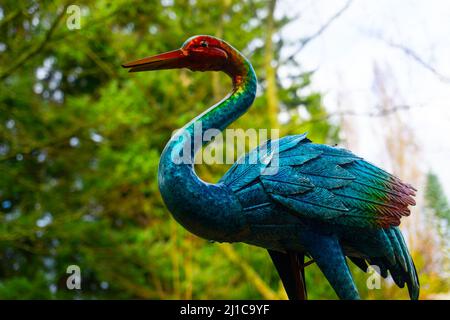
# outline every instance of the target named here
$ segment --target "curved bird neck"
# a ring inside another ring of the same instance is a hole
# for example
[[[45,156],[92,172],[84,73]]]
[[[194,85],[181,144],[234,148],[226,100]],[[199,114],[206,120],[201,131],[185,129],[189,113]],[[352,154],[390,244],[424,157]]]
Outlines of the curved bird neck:
[[[164,202],[176,220],[191,232],[201,237],[218,241],[229,239],[229,235],[238,233],[243,224],[239,215],[232,212],[240,211],[240,206],[235,197],[225,188],[219,184],[211,184],[203,181],[195,174],[194,163],[195,154],[209,141],[204,141],[203,137],[206,130],[214,129],[218,132],[223,130],[248,110],[255,98],[257,85],[256,75],[249,61],[236,50],[230,57],[232,63],[223,71],[230,76],[233,82],[233,89],[225,98],[204,112],[187,124],[174,135],[166,146],[161,156],[158,177],[159,186]]]

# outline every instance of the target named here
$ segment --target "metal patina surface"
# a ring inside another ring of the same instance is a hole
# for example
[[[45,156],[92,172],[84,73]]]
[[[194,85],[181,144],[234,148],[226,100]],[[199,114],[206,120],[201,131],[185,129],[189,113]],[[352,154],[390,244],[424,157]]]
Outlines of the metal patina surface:
[[[190,122],[169,141],[161,155],[158,178],[160,191],[166,205],[176,220],[189,231],[205,239],[224,242],[243,242],[267,248],[290,299],[306,299],[306,289],[304,278],[304,257],[310,257],[315,261],[341,299],[358,299],[359,295],[351,276],[345,256],[364,271],[370,263],[379,266],[382,276],[386,277],[388,270],[398,286],[402,288],[406,284],[412,299],[417,299],[419,294],[419,282],[412,259],[398,226],[402,217],[410,214],[408,206],[414,204],[415,189],[394,176],[367,162],[345,149],[312,143],[305,134],[288,136],[275,141],[268,141],[245,156],[230,169],[217,184],[206,183],[195,174],[193,158],[202,145],[195,146],[189,138],[193,136],[196,123],[201,123],[203,132],[211,128],[222,130],[246,112],[254,101],[257,85],[256,75],[250,63],[240,52],[224,41],[210,36],[196,36],[187,40],[179,50],[123,65],[137,71],[177,68],[188,68],[194,71],[223,71],[231,77],[233,84],[231,94]],[[176,156],[188,143],[190,147],[189,163],[174,161]],[[251,162],[252,156],[263,151],[270,155],[267,161]]]

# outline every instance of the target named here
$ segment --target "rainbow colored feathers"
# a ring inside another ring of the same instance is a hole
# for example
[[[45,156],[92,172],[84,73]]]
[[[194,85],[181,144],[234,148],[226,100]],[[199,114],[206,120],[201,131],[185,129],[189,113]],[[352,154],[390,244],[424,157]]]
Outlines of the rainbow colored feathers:
[[[241,190],[250,185],[260,183],[265,191],[271,199],[290,209],[294,215],[322,220],[334,224],[340,224],[358,227],[375,226],[386,227],[399,225],[401,217],[411,214],[407,205],[414,205],[415,190],[410,186],[401,182],[398,178],[367,162],[344,149],[311,143],[304,135],[285,137],[276,142],[270,141],[254,150],[238,161],[220,181],[235,191]],[[264,162],[252,163],[249,159],[259,159],[263,153],[270,154],[271,160]],[[277,168],[277,172],[272,175],[273,168]]]
[[[395,283],[400,287],[407,285],[412,299],[418,299],[419,291],[419,282],[415,267],[404,240],[398,228],[401,218],[410,214],[409,205],[414,205],[415,188],[404,183],[394,176],[356,156],[347,150],[313,143],[303,135],[285,137],[277,141],[268,141],[238,160],[220,181],[231,189],[239,199],[248,222],[262,240],[246,242],[265,247],[273,246],[269,252],[290,297],[298,298],[296,288],[292,284],[295,279],[290,272],[289,265],[303,259],[296,253],[288,253],[295,248],[294,252],[304,252],[319,261],[321,269],[326,273],[329,267],[327,278],[334,287],[344,293],[346,297],[351,296],[353,288],[346,283],[339,284],[344,273],[350,282],[352,277],[345,273],[345,260],[334,259],[339,256],[346,256],[362,270],[367,271],[368,265],[376,265],[384,278],[390,273]],[[265,242],[270,237],[277,241]],[[333,269],[342,269],[338,275]],[[279,251],[286,251],[284,255]]]

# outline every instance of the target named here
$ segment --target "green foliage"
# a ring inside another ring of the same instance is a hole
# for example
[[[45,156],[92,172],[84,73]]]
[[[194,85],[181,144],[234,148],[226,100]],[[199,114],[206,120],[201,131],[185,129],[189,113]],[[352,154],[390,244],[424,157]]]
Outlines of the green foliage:
[[[450,207],[446,196],[444,192],[441,184],[436,174],[429,172],[427,176],[427,180],[426,184],[425,195],[426,206],[434,211],[437,217],[450,221]]]

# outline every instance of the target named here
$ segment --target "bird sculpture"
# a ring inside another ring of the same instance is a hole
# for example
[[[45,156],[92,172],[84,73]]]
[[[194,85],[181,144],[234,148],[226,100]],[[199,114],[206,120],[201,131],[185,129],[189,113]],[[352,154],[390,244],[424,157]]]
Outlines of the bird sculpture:
[[[192,143],[196,127],[201,127],[201,134],[210,129],[223,130],[247,111],[254,101],[257,89],[256,74],[249,60],[227,42],[212,36],[200,35],[187,39],[180,49],[123,64],[131,72],[166,69],[187,68],[193,71],[222,71],[232,79],[232,90],[229,95],[187,124],[172,137],[161,154],[158,175],[159,188],[164,202],[175,219],[190,232],[204,239],[221,242],[242,242],[267,249],[283,284],[289,299],[306,300],[305,265],[316,263],[340,299],[360,299],[359,294],[351,275],[346,257],[366,273],[369,265],[376,265],[381,276],[387,278],[388,271],[397,285],[402,288],[407,285],[411,299],[419,299],[419,281],[413,261],[399,227],[401,217],[410,215],[409,205],[414,205],[415,189],[398,178],[355,155],[346,149],[313,143],[304,134],[287,136],[276,140],[269,140],[240,158],[216,184],[204,182],[196,174],[194,168],[194,156],[208,142]],[[266,154],[257,161],[249,161],[261,153]],[[183,157],[191,161],[178,161]],[[188,150],[185,155],[181,150]]]

